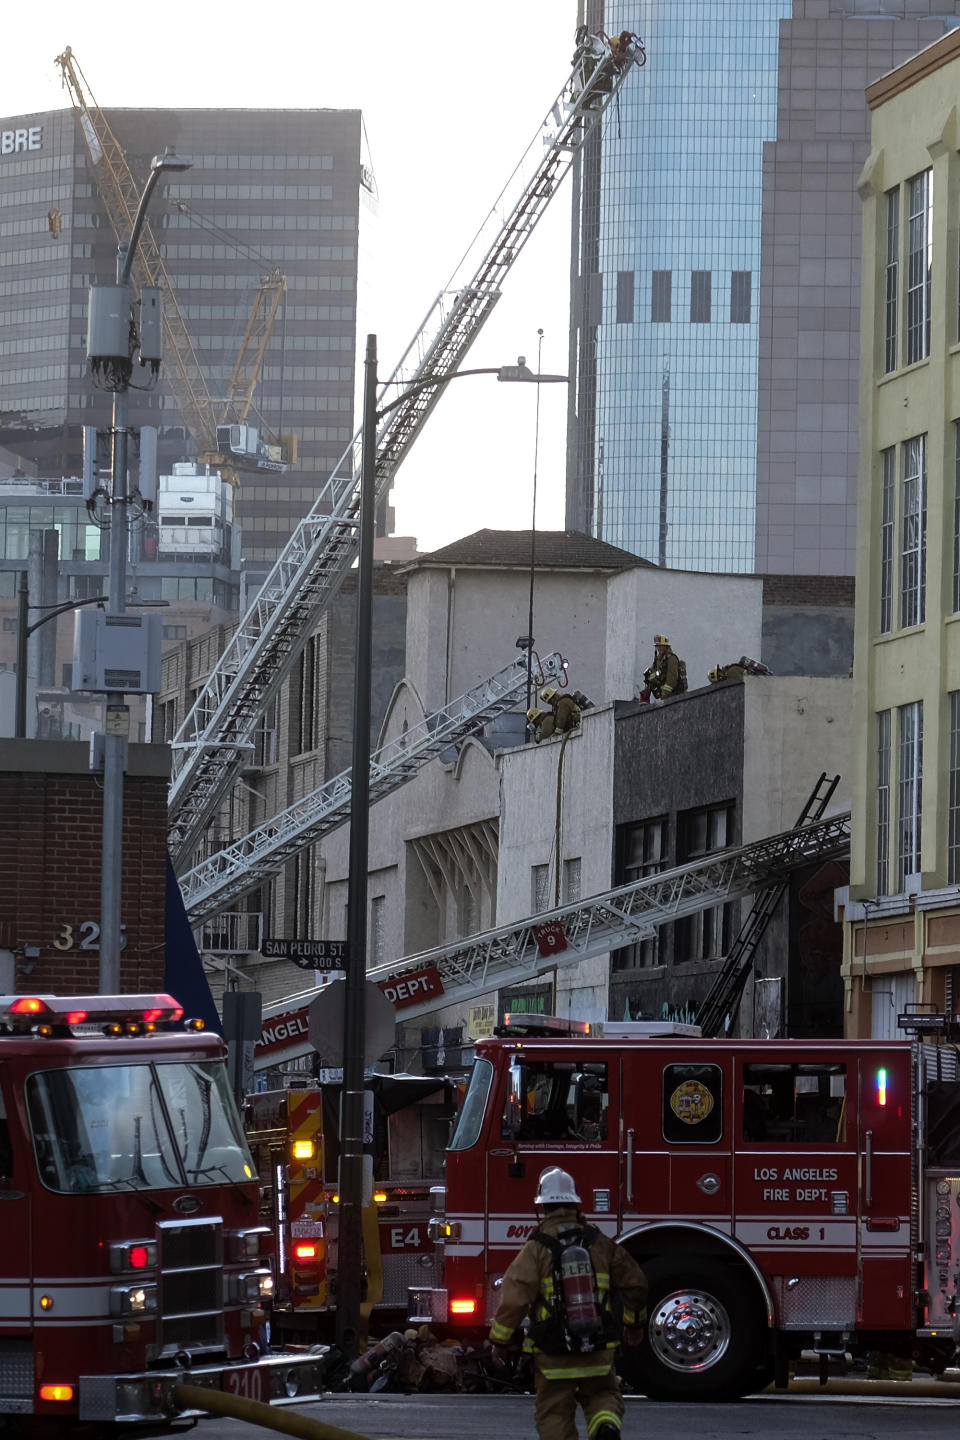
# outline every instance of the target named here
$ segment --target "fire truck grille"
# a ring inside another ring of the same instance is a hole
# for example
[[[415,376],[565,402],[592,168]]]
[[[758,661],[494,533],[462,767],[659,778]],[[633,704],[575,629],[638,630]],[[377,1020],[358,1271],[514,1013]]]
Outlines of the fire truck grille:
[[[221,1222],[203,1220],[173,1224],[161,1223],[158,1227],[160,1242],[160,1314],[159,1339],[164,1355],[181,1348],[192,1352],[223,1349],[224,1338],[222,1262],[223,1254]]]

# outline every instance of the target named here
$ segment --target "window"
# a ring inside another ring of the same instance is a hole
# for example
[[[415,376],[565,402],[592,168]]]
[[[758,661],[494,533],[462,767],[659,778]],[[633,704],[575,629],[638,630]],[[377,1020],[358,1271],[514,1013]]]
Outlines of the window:
[[[925,616],[926,510],[926,435],[921,435],[906,442],[903,448],[902,523],[900,595],[900,624],[905,627],[923,623]]]
[[[620,883],[627,884],[655,874],[664,869],[667,863],[666,849],[667,829],[666,817],[659,817],[624,828],[621,838],[622,854]],[[654,936],[625,947],[615,954],[614,965],[615,970],[652,967],[659,964],[659,930]]]
[[[552,1141],[601,1142],[606,1140],[608,1128],[608,1102],[607,1065],[603,1062],[574,1059],[561,1061],[519,1061],[510,1066],[509,1089],[502,1118],[501,1138],[533,1142]]]
[[[734,271],[731,275],[730,314],[730,323],[750,323],[751,317],[752,287],[752,276],[750,271]]]
[[[17,621],[16,617],[4,617],[2,628],[4,633],[15,633],[18,627]]]
[[[634,271],[620,271],[617,276],[616,307],[616,323],[632,323],[634,318]]]
[[[691,271],[690,322],[695,323],[709,323],[711,319],[711,283],[712,279],[710,271]]]
[[[877,895],[889,894],[890,795],[891,771],[891,712],[888,710],[877,714],[877,818],[876,822],[877,844]]]
[[[707,909],[677,922],[675,960],[680,961],[717,958],[725,954],[730,944],[734,907],[733,902]],[[700,858],[724,848],[733,842],[733,807],[729,802],[687,812],[678,818],[678,863]]]
[[[956,691],[950,693],[950,750],[947,877],[948,884],[960,884],[960,692]]]
[[[550,864],[541,864],[532,866],[531,873],[531,887],[532,913],[539,913],[552,907],[552,892],[550,888]]]
[[[722,1070],[716,1064],[668,1064],[663,1073],[662,1133],[665,1142],[676,1144],[696,1144],[715,1143],[722,1138],[723,1118]]]
[[[885,309],[885,372],[889,373],[897,368],[898,361],[899,247],[899,222],[900,202],[899,189],[894,189],[887,193],[887,243]]]
[[[672,285],[672,272],[668,270],[661,270],[652,272],[651,309],[651,323],[669,323],[671,319]]]
[[[179,641],[187,639],[187,626],[184,624],[167,624],[162,626],[162,632],[163,640],[168,641]]]
[[[892,599],[893,595],[896,458],[896,449],[892,447],[882,452],[881,540],[880,581],[880,633],[888,633],[892,627]]]
[[[385,895],[372,897],[370,904],[370,935],[368,950],[371,964],[375,966],[383,962],[386,958],[385,903]]]
[[[845,1143],[847,1136],[846,1067],[839,1063],[761,1063],[743,1065],[742,1139],[747,1143],[834,1144]]]
[[[458,1120],[448,1148],[456,1151],[470,1149],[479,1139],[494,1075],[492,1062],[479,1058],[474,1064]]]
[[[933,199],[932,170],[926,170],[908,182],[907,329],[907,363],[911,364],[928,356],[930,351],[932,211]]]
[[[581,857],[575,857],[563,861],[563,885],[562,904],[576,904],[581,898],[581,882],[582,864]]]
[[[921,812],[923,725],[922,702],[918,701],[899,707],[899,774],[898,797],[898,890],[903,892],[908,876],[919,874],[921,866]]]

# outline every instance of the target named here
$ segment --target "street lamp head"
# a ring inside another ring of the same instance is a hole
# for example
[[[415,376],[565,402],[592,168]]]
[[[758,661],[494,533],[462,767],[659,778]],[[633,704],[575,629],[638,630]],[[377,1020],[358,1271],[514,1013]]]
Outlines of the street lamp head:
[[[168,170],[174,172],[181,172],[192,168],[192,160],[186,157],[179,156],[168,147],[161,153],[154,156],[151,162],[151,171],[157,171]]]

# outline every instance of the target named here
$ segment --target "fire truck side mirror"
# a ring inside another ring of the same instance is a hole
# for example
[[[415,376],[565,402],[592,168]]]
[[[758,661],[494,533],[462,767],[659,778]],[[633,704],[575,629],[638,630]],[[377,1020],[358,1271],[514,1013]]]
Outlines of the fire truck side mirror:
[[[502,1139],[517,1139],[521,1132],[524,1115],[524,1078],[522,1066],[513,1062],[508,1071],[508,1094],[502,1122]]]

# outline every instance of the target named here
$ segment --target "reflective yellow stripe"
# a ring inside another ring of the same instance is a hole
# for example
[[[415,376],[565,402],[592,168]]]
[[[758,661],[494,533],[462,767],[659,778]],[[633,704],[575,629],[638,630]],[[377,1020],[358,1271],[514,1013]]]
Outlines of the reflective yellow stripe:
[[[541,1367],[541,1374],[550,1379],[590,1378],[603,1375],[611,1374],[611,1368],[608,1361],[599,1367],[553,1368]]]
[[[491,1324],[490,1337],[494,1343],[499,1343],[509,1341],[513,1334],[513,1330],[506,1327],[495,1321]]]
[[[619,1434],[621,1427],[621,1421],[619,1416],[613,1412],[604,1410],[595,1412],[590,1421],[588,1427],[588,1436],[592,1437],[599,1426],[605,1423],[613,1425]]]

